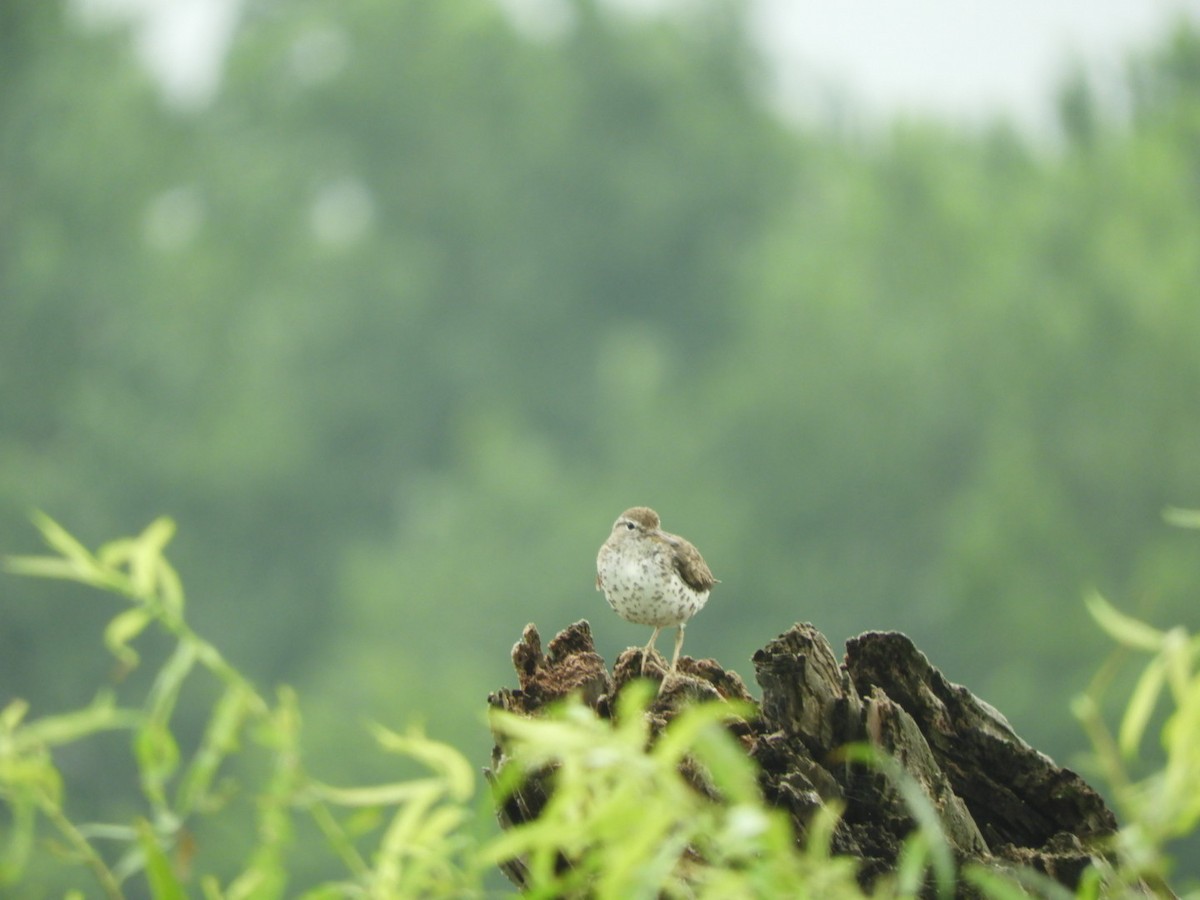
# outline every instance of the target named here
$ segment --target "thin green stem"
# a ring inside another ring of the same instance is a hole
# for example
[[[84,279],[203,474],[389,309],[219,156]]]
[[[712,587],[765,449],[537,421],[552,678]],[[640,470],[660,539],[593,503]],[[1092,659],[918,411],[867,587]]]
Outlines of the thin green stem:
[[[39,808],[69,844],[84,860],[93,873],[110,900],[124,900],[125,896],[114,874],[87,839],[63,813],[59,806],[43,793],[39,791],[38,798]]]
[[[308,804],[309,812],[329,843],[341,858],[349,871],[360,880],[364,880],[369,876],[370,868],[325,804],[319,801],[314,801]]]

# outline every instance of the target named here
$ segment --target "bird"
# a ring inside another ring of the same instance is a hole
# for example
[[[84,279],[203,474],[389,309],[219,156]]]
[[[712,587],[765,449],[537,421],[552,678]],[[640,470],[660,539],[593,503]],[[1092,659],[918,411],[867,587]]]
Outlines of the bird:
[[[616,613],[628,621],[653,627],[652,635],[643,652],[641,674],[645,674],[646,662],[662,629],[671,626],[677,627],[674,650],[668,675],[675,672],[684,638],[685,625],[706,603],[713,586],[718,583],[697,548],[684,538],[661,529],[659,515],[650,507],[638,506],[624,511],[614,522],[611,533],[598,552],[596,586]]]

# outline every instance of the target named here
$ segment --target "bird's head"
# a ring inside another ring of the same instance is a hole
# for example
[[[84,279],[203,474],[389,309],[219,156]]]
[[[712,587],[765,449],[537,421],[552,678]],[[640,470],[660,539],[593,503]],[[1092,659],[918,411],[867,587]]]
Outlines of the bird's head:
[[[659,530],[660,522],[658,515],[654,510],[647,507],[633,507],[622,513],[613,524],[613,535],[641,535],[654,533]]]

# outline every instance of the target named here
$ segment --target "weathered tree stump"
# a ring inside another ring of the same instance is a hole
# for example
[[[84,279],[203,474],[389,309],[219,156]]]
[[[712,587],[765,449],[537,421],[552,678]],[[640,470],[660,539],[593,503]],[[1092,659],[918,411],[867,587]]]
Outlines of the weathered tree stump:
[[[813,813],[832,800],[844,809],[832,842],[835,852],[859,858],[864,885],[894,869],[902,843],[916,825],[891,776],[874,767],[849,762],[840,751],[848,744],[867,743],[889,755],[929,799],[958,863],[1030,867],[1071,888],[1117,827],[1115,818],[1095,789],[1023,741],[1000,714],[965,688],[947,681],[904,634],[868,632],[848,641],[844,659],[839,663],[826,639],[810,624],[798,624],[767,644],[752,657],[762,694],[757,718],[732,725],[761,770],[760,781],[765,800],[788,813],[801,840]],[[529,624],[512,652],[520,687],[496,691],[489,698],[490,705],[532,717],[547,704],[576,691],[602,716],[611,717],[613,698],[640,673],[642,650],[629,648],[620,655],[611,674],[595,650],[588,622],[580,621],[557,634],[543,654],[537,629]],[[684,657],[648,712],[655,733],[688,704],[706,700],[738,699],[755,702],[740,677],[712,661]],[[535,819],[545,801],[546,785],[533,780],[510,797],[498,814],[504,826]],[[666,668],[657,652],[647,663],[647,675],[662,679]],[[518,886],[524,884],[520,863],[514,860],[505,871]],[[492,774],[505,764],[500,746],[493,749]]]

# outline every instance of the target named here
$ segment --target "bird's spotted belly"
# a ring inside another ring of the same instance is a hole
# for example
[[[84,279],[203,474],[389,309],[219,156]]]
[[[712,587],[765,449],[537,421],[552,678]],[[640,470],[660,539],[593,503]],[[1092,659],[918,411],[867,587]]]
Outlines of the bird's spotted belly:
[[[708,591],[697,592],[684,583],[677,573],[664,567],[654,557],[637,560],[609,560],[599,568],[600,586],[609,604],[622,618],[638,624],[661,627],[678,625],[688,620],[703,607],[708,597]]]

